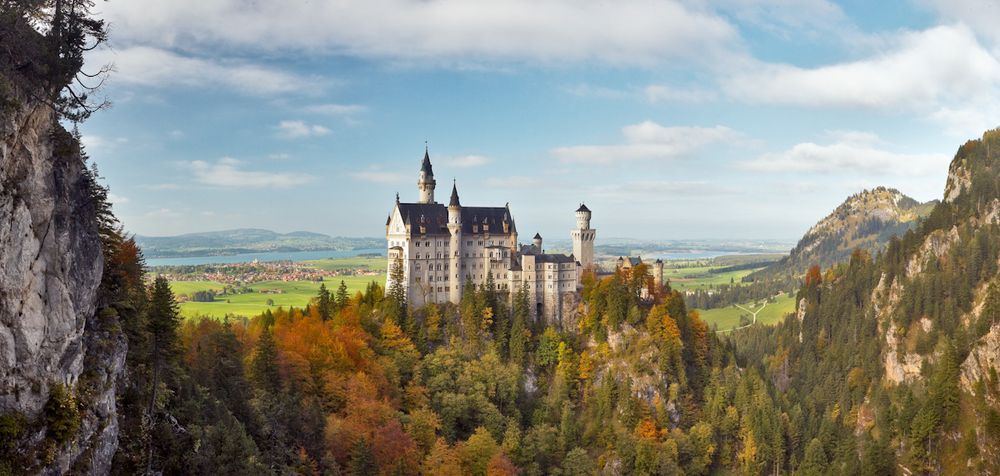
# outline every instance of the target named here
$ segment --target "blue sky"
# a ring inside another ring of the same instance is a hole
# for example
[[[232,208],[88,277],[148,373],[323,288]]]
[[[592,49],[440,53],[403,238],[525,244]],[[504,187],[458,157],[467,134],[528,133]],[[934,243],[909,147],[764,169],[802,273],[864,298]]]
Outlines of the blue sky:
[[[1000,123],[1000,29],[1000,7],[986,0],[827,1],[823,0],[656,0],[612,2],[591,0],[404,0],[248,2],[244,0],[113,0],[98,5],[112,26],[112,44],[88,58],[92,68],[112,62],[116,70],[103,91],[115,105],[82,125],[85,145],[112,189],[115,211],[130,231],[151,236],[244,227],[314,231],[343,236],[380,236],[397,190],[404,201],[415,201],[417,172],[427,140],[438,182],[438,201],[446,200],[454,177],[465,205],[510,205],[522,233],[566,238],[578,202],[587,202],[601,236],[667,239],[795,239],[850,194],[877,185],[893,186],[922,201],[941,197],[949,162],[959,144]]]

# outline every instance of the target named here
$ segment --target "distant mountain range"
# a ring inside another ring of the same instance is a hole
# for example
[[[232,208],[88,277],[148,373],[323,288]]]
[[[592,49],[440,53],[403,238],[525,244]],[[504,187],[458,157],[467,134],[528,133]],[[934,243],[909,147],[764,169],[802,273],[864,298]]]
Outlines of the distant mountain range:
[[[324,234],[305,231],[297,231],[284,234],[262,229],[234,229],[228,230],[159,237],[137,235],[136,240],[147,258],[161,258],[207,256],[221,256],[245,253],[341,250],[380,248],[384,246],[384,238],[366,238],[332,237]]]
[[[894,235],[901,236],[918,223],[919,219],[927,216],[937,204],[937,200],[921,203],[892,188],[879,187],[850,196],[830,214],[808,230],[789,255],[767,268],[751,275],[749,279],[785,276],[790,277],[802,275],[810,266],[817,264],[824,268],[848,260],[854,249],[861,248],[874,254],[883,249]]]

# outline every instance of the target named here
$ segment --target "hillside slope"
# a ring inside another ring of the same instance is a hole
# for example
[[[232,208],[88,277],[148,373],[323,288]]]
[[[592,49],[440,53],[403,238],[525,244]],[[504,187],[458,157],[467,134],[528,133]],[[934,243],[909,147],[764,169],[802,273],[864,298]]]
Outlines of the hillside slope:
[[[913,474],[1000,474],[1000,380],[996,378],[1000,355],[1000,159],[1000,130],[993,130],[959,148],[950,168],[945,197],[917,227],[890,241],[884,253],[876,256],[860,251],[851,255],[847,264],[806,275],[806,284],[799,292],[796,316],[773,329],[759,328],[735,337],[745,362],[766,362],[763,370],[780,391],[796,396],[790,404],[801,408],[808,427],[821,429],[801,436],[816,439],[828,456],[837,448],[858,448],[829,459],[831,471],[847,471],[858,457],[893,462],[894,472]]]
[[[808,230],[788,256],[773,265],[750,276],[749,279],[772,277],[797,277],[805,273],[809,266],[817,264],[825,268],[837,263],[846,262],[854,249],[861,248],[874,254],[884,248],[892,236],[901,236],[916,225],[919,219],[929,214],[937,201],[921,203],[894,189],[879,187],[850,196],[831,213]]]

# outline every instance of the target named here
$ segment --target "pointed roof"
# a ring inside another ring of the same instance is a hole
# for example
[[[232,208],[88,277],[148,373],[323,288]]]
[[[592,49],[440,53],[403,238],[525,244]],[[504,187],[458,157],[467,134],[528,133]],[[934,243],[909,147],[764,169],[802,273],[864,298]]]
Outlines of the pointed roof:
[[[422,162],[420,172],[426,172],[427,175],[432,176],[433,174],[432,166],[429,157],[429,151],[425,145],[425,154]]]
[[[592,211],[588,208],[587,208],[585,204],[581,203],[579,208],[575,211],[580,212],[590,212]]]
[[[537,232],[533,238],[534,239],[542,239],[541,235],[538,233]]]
[[[450,200],[449,207],[461,207],[457,190],[457,184],[453,179],[453,188]]]

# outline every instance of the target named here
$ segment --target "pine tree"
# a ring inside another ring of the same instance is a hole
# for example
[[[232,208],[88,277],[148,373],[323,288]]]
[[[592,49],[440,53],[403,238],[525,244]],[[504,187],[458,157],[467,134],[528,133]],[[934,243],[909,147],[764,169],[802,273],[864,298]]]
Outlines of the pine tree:
[[[256,351],[251,362],[251,377],[258,388],[271,395],[277,394],[281,388],[281,380],[278,368],[278,361],[277,347],[270,328],[265,327],[256,345]]]
[[[335,302],[331,299],[331,295],[325,286],[325,283],[321,283],[316,300],[316,304],[319,315],[323,321],[327,321],[333,316]]]
[[[508,354],[511,361],[521,366],[524,362],[525,356],[527,352],[527,346],[530,339],[530,332],[527,325],[527,321],[530,312],[526,284],[516,292],[514,304],[510,335],[508,343]]]
[[[390,273],[390,278],[391,284],[388,291],[389,305],[388,311],[392,319],[402,328],[406,328],[405,321],[406,321],[407,303],[406,289],[404,281],[405,277],[401,258],[397,258],[392,265]]]
[[[147,416],[152,426],[155,422],[155,405],[157,400],[156,393],[164,373],[172,374],[171,370],[176,361],[179,349],[177,331],[180,321],[177,304],[166,277],[158,276],[154,281],[150,289],[149,305],[147,317],[147,323],[150,342],[150,355],[152,371],[150,398]],[[153,445],[151,440],[147,457],[147,471],[151,470]]]
[[[341,281],[336,292],[335,301],[337,310],[341,310],[346,307],[349,299],[348,290],[347,286],[344,280]]]

